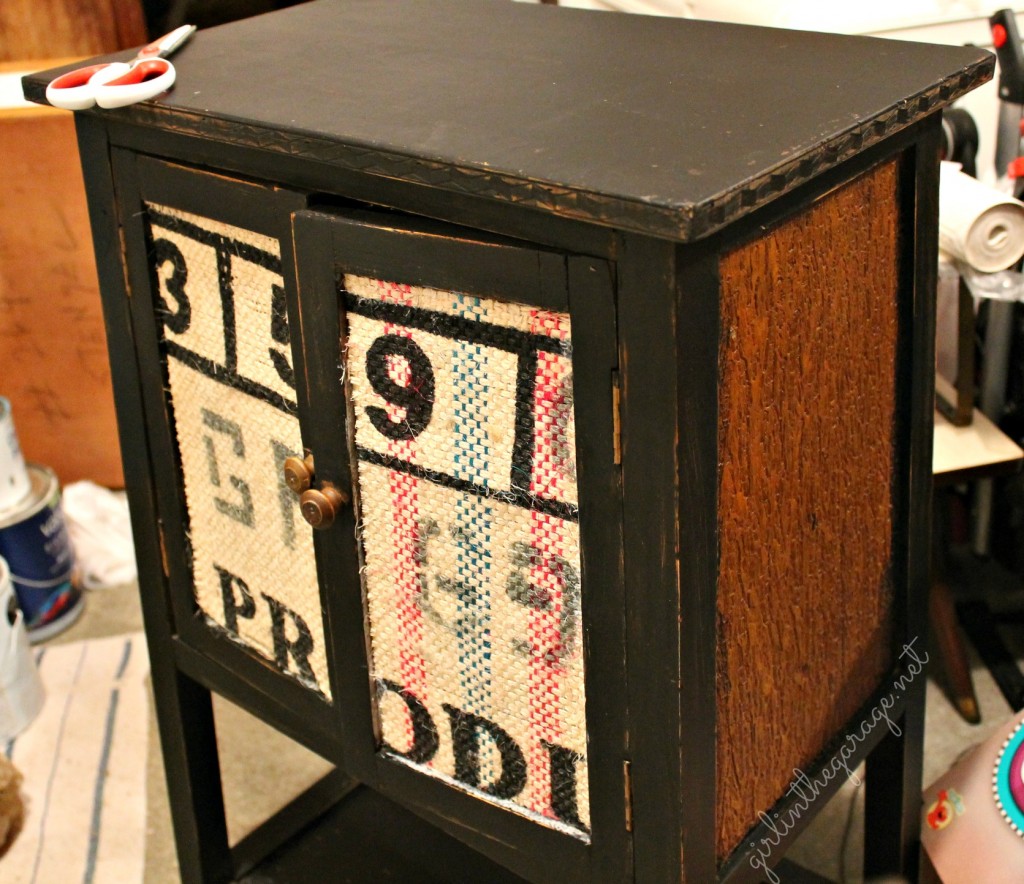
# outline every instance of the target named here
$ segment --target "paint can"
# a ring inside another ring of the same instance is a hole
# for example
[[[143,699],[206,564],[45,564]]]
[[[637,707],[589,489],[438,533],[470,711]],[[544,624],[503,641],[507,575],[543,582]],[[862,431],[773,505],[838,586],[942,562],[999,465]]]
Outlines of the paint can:
[[[83,606],[83,596],[72,580],[74,556],[61,504],[61,490],[55,473],[49,468],[34,464],[27,464],[31,487],[27,500],[18,509],[0,515],[0,555],[7,560],[15,593],[24,616],[30,642],[42,641],[70,626],[80,616]]]
[[[0,396],[0,516],[22,504],[32,490],[25,462],[20,447],[13,420],[10,402],[7,398]]]
[[[44,700],[44,689],[30,649],[23,613],[18,605],[7,563],[0,557],[0,742],[5,742],[14,738],[32,722],[42,707]]]

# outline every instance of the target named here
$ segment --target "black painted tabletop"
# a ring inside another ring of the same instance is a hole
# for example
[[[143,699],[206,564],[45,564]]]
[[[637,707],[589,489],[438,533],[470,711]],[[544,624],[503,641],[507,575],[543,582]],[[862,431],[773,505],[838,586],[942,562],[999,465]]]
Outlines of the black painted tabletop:
[[[96,113],[300,156],[680,240],[695,240],[946,104],[991,76],[994,57],[983,50],[573,9],[500,0],[322,0],[198,33],[173,59],[179,74],[172,92],[139,106]],[[26,95],[40,102],[52,72],[25,78]]]

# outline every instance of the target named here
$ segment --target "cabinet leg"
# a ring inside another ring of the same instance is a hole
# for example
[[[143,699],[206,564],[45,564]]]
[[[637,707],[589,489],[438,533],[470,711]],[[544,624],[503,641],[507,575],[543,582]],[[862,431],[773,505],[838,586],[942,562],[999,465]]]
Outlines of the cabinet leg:
[[[919,704],[923,704],[923,693],[920,698],[908,697],[908,712],[895,723],[900,733],[888,732],[868,758],[866,764],[864,850],[864,875],[866,880],[883,875],[901,875],[909,881],[917,881],[920,848],[921,758],[923,743],[923,715],[916,711]]]
[[[188,884],[215,884],[232,880],[234,875],[228,841],[211,693],[176,670],[171,662],[173,656],[169,653],[162,658],[170,665],[153,666],[153,683],[173,826],[182,881]]]

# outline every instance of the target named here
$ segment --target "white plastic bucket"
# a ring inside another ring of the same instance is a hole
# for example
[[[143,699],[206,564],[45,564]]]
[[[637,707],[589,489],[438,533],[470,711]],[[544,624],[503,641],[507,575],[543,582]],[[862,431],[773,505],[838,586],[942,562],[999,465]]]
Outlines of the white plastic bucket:
[[[0,743],[12,739],[33,721],[42,707],[45,698],[43,686],[32,655],[22,612],[18,606],[6,561],[0,557]]]

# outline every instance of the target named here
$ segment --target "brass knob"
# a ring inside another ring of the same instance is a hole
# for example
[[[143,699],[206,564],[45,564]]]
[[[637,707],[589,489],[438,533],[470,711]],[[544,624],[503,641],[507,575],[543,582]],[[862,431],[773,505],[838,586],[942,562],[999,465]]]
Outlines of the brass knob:
[[[301,512],[307,523],[315,529],[326,529],[333,523],[338,513],[349,501],[349,497],[337,488],[331,485],[325,485],[320,489],[310,489],[302,493],[300,500]]]
[[[309,489],[314,478],[314,463],[312,455],[307,455],[304,459],[294,456],[288,457],[284,462],[283,467],[284,477],[287,485],[295,494],[300,494]]]

